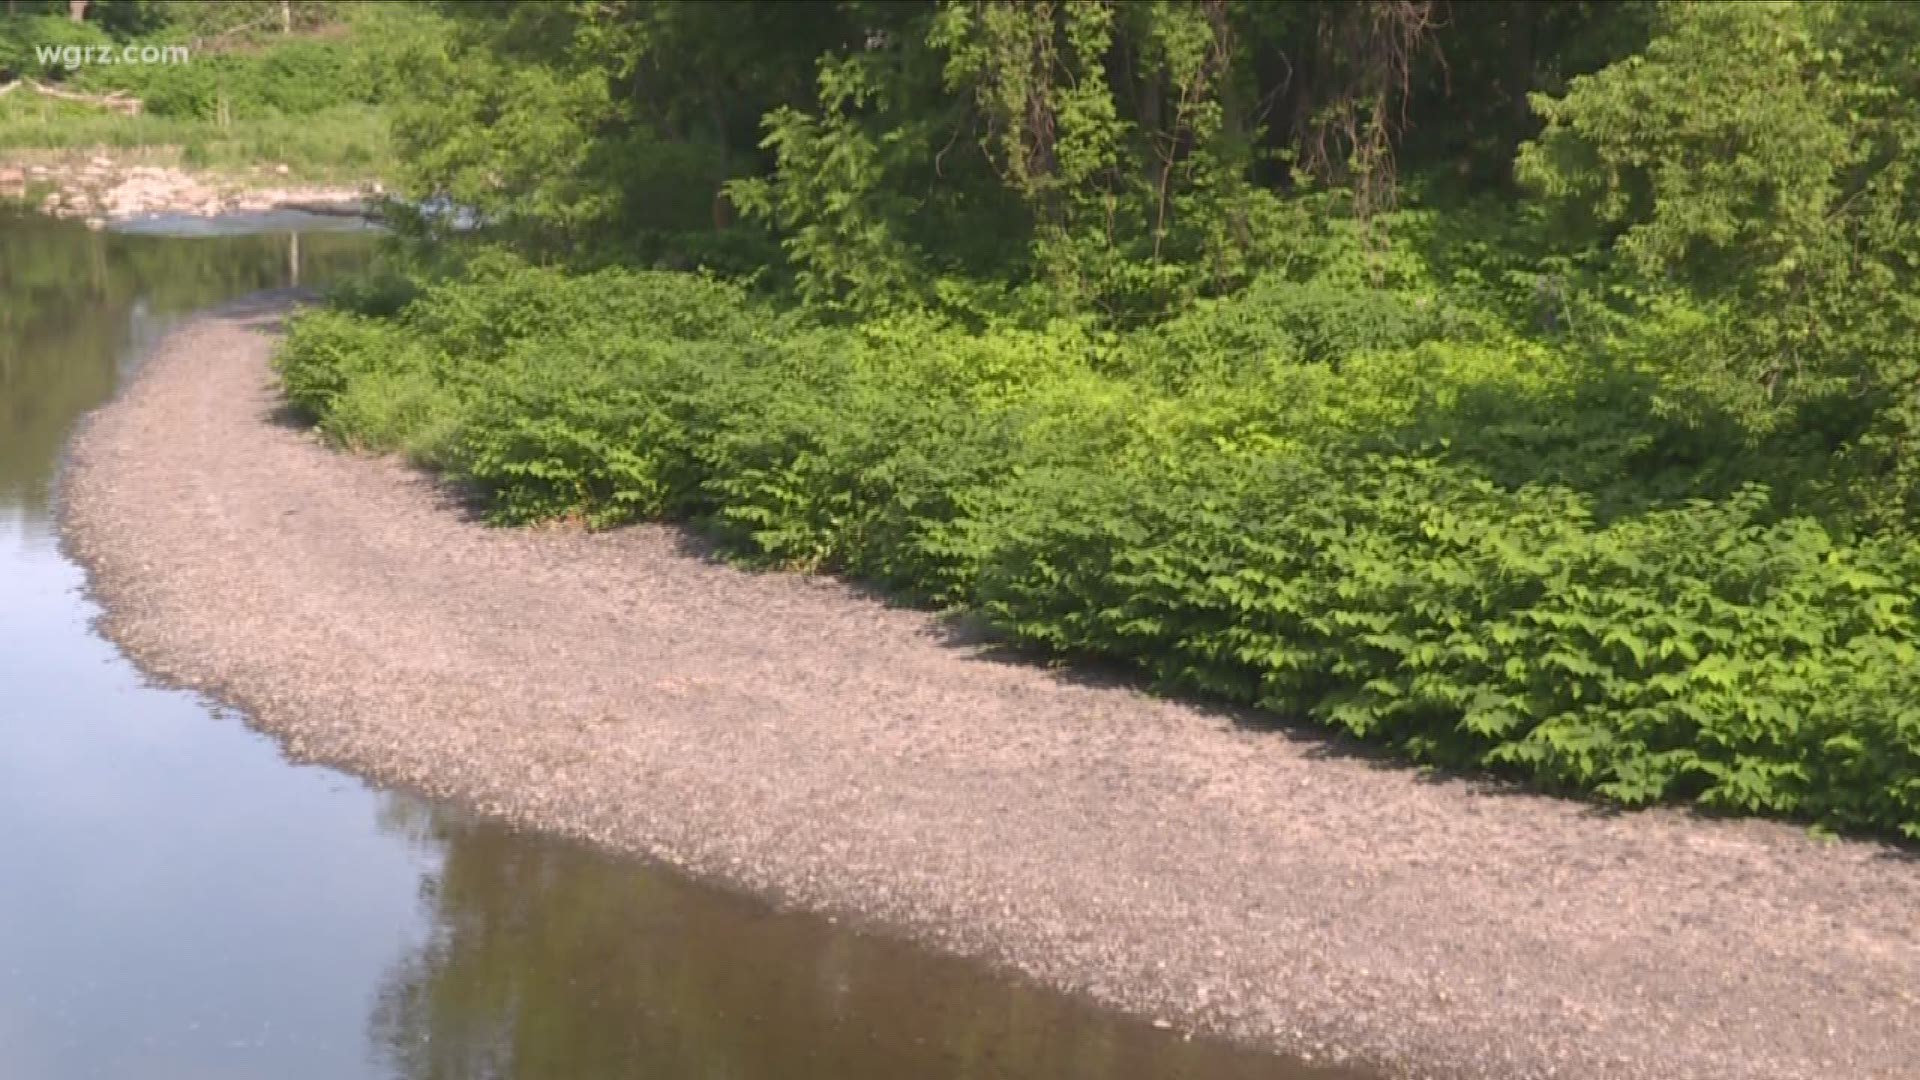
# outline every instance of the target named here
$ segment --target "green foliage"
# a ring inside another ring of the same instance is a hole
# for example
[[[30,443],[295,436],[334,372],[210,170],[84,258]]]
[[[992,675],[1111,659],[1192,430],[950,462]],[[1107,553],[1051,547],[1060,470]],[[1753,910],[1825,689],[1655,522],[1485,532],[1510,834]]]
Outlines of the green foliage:
[[[287,165],[293,178],[349,181],[381,176],[392,161],[384,120],[373,109],[348,107],[297,118],[277,117],[238,122],[226,127],[178,117],[129,116],[23,94],[0,97],[0,149],[26,148],[88,150],[105,147],[142,150],[160,161],[178,161],[189,166],[235,173],[269,163]]]
[[[46,79],[65,73],[66,69],[60,60],[45,60],[37,50],[47,48],[96,48],[108,45],[113,40],[105,31],[93,24],[73,22],[65,17],[48,14],[36,14],[0,20],[0,83],[9,82],[18,77]]]
[[[764,305],[733,285],[676,273],[608,270],[580,277],[488,256],[382,319],[325,311],[300,320],[278,361],[289,397],[344,442],[409,452],[476,486],[502,523],[570,517],[598,527],[661,516],[699,521],[741,559],[864,577],[933,603],[974,609],[1015,640],[1058,653],[1132,662],[1162,683],[1316,721],[1427,761],[1493,769],[1628,804],[1681,799],[1719,810],[1787,815],[1847,828],[1920,833],[1920,630],[1911,602],[1920,546],[1897,538],[1849,540],[1733,474],[1707,483],[1686,451],[1687,423],[1655,417],[1633,373],[1594,370],[1579,353],[1518,339],[1485,318],[1461,324],[1384,293],[1375,312],[1332,304],[1328,284],[1274,278],[1159,327],[1119,334],[1074,323],[972,330],[910,311],[842,326]]]
[[[793,265],[797,295],[822,307],[870,311],[925,303],[928,299],[928,254],[912,242],[910,222],[930,208],[899,175],[927,157],[928,126],[899,126],[878,134],[859,115],[869,109],[884,110],[889,103],[877,96],[875,71],[891,58],[884,54],[823,63],[820,75],[821,118],[783,107],[767,114],[765,145],[781,162],[779,178],[746,178],[729,185],[728,194],[747,214],[769,222],[786,235],[782,244]]]
[[[719,3],[444,5],[445,18],[401,51],[409,88],[394,120],[405,168],[399,179],[418,198],[444,197],[476,211],[496,234],[543,258],[565,255],[580,264],[711,266],[746,273],[777,260],[777,249],[753,229],[738,227],[722,186],[757,165],[753,133],[765,111],[806,94],[815,56],[845,27],[836,5],[803,2],[775,5]]]
[[[1514,769],[1550,786],[1632,803],[1681,798],[1724,810],[1797,814],[1847,826],[1920,831],[1913,779],[1920,760],[1913,703],[1915,642],[1908,582],[1919,565],[1913,547],[1875,543],[1847,549],[1806,518],[1762,525],[1765,494],[1757,490],[1600,526],[1583,500],[1562,489],[1531,487],[1508,493],[1441,460],[1307,455],[1192,461],[1173,477],[1075,471],[1039,476],[1016,499],[1001,553],[980,587],[985,610],[1016,637],[1069,653],[1129,657],[1167,682],[1313,718],[1426,760]]]
[[[142,113],[132,116],[21,90],[0,97],[0,148],[54,149],[108,147],[176,150],[186,165],[229,171],[283,164],[304,179],[365,179],[386,172],[393,164],[384,104],[412,91],[404,58],[439,25],[430,13],[406,4],[376,3],[344,5],[223,0],[216,3],[95,4],[86,23],[51,15],[0,18],[0,83],[9,68],[59,84],[65,93],[122,93],[142,101]],[[35,48],[65,44],[123,48],[185,49],[185,62],[113,62],[33,68]]]
[[[821,58],[815,110],[785,105],[766,114],[764,148],[775,156],[771,174],[737,180],[729,188],[741,208],[779,233],[804,299],[865,313],[936,302],[961,311],[977,307],[978,292],[955,284],[952,276],[984,277],[1013,285],[1022,296],[1010,306],[1041,319],[1091,309],[1121,326],[1152,319],[1195,297],[1225,293],[1296,255],[1292,239],[1309,230],[1300,206],[1248,182],[1255,151],[1233,75],[1233,36],[1220,5],[1006,4],[948,3],[897,19],[874,48]],[[1137,116],[1115,85],[1137,88],[1145,105]],[[984,234],[1000,242],[987,252],[953,239]],[[1113,55],[1126,56],[1129,71],[1108,70]]]
[[[1864,519],[1882,528],[1903,520],[1916,508],[1912,388],[1920,375],[1920,296],[1916,292],[1920,237],[1912,225],[1920,205],[1920,111],[1909,47],[1920,19],[1906,4],[1673,4],[1644,53],[1572,82],[1565,97],[1535,100],[1548,123],[1542,139],[1522,153],[1518,168],[1560,211],[1576,237],[1612,243],[1617,256],[1603,280],[1614,308],[1630,316],[1614,336],[1616,350],[1665,353],[1663,379],[1679,390],[1719,400],[1755,432],[1815,429],[1850,461],[1849,497]]]
[[[398,342],[397,336],[382,327],[341,314],[318,312],[297,321],[288,339],[287,354],[303,357],[301,362],[282,368],[282,387],[290,404],[313,419],[324,419],[355,377],[381,366],[398,365],[388,354],[388,347]]]

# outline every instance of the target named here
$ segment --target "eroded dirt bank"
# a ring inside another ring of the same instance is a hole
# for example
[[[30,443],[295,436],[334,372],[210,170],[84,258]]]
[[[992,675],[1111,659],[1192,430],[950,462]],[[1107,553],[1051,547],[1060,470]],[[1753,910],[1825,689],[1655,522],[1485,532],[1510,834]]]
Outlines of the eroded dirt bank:
[[[1319,1058],[1353,1055],[1401,1076],[1817,1079],[1920,1076],[1920,860],[1880,844],[1815,842],[1787,825],[1701,821],[1671,811],[1630,815],[1382,766],[1309,736],[1247,729],[1220,714],[985,656],[928,615],[890,608],[836,582],[738,572],[704,559],[679,531],[649,526],[600,535],[486,529],[402,465],[333,453],[281,418],[266,361],[283,304],[262,299],[206,316],[170,337],[124,396],[91,419],[77,440],[66,482],[68,534],[108,608],[107,630],[152,671],[239,705],[294,752],[469,802],[508,818],[652,856],[805,906],[862,916],[945,948],[987,957],[1130,1010]]]

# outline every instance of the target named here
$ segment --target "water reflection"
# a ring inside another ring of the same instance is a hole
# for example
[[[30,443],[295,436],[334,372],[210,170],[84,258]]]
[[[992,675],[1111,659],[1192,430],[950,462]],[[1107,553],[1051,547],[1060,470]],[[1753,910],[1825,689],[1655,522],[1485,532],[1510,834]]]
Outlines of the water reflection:
[[[58,552],[48,497],[62,441],[76,417],[110,396],[131,359],[185,311],[251,291],[290,284],[294,247],[285,235],[180,239],[102,234],[33,218],[0,218],[0,1077],[33,1080],[105,1079],[446,1080],[763,1080],[1026,1077],[1051,1080],[1303,1077],[1274,1059],[1179,1038],[953,962],[692,885],[672,875],[502,828],[326,770],[287,764],[275,745],[189,695],[153,688],[90,625],[81,571]],[[299,275],[311,284],[368,256],[369,237],[309,234],[298,241]]]
[[[893,1078],[1112,1080],[1153,1077],[1238,1078],[1304,1076],[1267,1057],[1179,1039],[1146,1025],[1087,1010],[1075,1001],[986,974],[971,964],[934,957],[897,943],[849,934],[821,920],[787,914],[565,844],[531,842],[506,830],[441,813],[425,819],[399,814],[397,830],[411,837],[429,829],[442,845],[438,871],[430,876],[422,901],[431,909],[432,937],[388,974],[372,1029],[400,1074],[414,1080],[537,1080],[562,1077]]]
[[[393,1075],[365,1042],[366,1019],[381,972],[427,935],[415,893],[437,849],[401,843],[374,824],[382,796],[339,774],[286,765],[274,746],[229,717],[215,718],[193,696],[151,688],[112,646],[92,633],[82,573],[59,552],[49,501],[62,442],[77,416],[105,400],[143,347],[186,311],[242,293],[289,284],[290,237],[265,235],[200,241],[118,236],[30,217],[0,216],[0,1077],[39,1080],[79,1078],[332,1080]],[[314,282],[368,256],[370,236],[311,237],[302,249],[302,271]]]
[[[118,381],[121,363],[135,355],[175,317],[211,303],[266,288],[288,287],[302,274],[308,282],[322,282],[367,258],[372,237],[354,232],[318,233],[297,241],[291,232],[193,240],[89,231],[71,223],[0,211],[0,504],[44,522],[53,463],[74,418],[106,399]]]

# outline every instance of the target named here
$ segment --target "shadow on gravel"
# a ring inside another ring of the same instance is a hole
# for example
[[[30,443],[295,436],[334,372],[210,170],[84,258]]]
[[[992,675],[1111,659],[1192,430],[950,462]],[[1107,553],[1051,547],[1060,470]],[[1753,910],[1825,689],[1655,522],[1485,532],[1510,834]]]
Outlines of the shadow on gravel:
[[[1623,820],[1641,812],[1674,812],[1696,821],[1736,827],[1803,826],[1807,823],[1756,817],[1685,804],[1662,804],[1636,809],[1575,793],[1552,791],[1522,779],[1482,770],[1416,763],[1390,750],[1307,720],[1223,701],[1198,693],[1160,687],[1145,673],[1118,661],[1095,658],[1061,658],[1008,641],[976,613],[935,613],[863,582],[840,582],[854,596],[892,608],[932,614],[928,631],[941,645],[963,652],[968,660],[1043,669],[1047,677],[1064,684],[1100,690],[1127,691],[1177,703],[1232,730],[1285,740],[1311,759],[1355,761],[1375,770],[1407,774],[1421,784],[1460,786],[1481,798],[1554,799],[1591,820]],[[1875,858],[1920,864],[1920,841],[1878,836],[1849,835],[1847,839],[1876,845]]]
[[[312,419],[289,404],[282,402],[265,411],[263,418],[270,426],[300,432],[315,432],[315,425]]]
[[[1623,820],[1641,812],[1673,812],[1701,822],[1762,828],[1806,823],[1752,817],[1689,805],[1663,804],[1635,809],[1574,793],[1550,791],[1523,779],[1482,770],[1416,763],[1388,749],[1305,719],[1226,702],[1201,694],[1158,686],[1148,674],[1117,660],[1094,658],[1062,658],[1009,641],[976,612],[940,612],[866,582],[816,574],[856,599],[928,616],[927,634],[940,645],[961,652],[968,661],[1042,670],[1048,678],[1069,686],[1135,693],[1178,704],[1230,730],[1286,741],[1311,759],[1352,761],[1374,770],[1406,774],[1420,784],[1459,786],[1479,797],[1510,799],[1553,798],[1588,820]],[[784,571],[746,566],[728,557],[712,537],[689,525],[671,522],[661,526],[672,531],[675,553],[747,572],[775,573]],[[1920,841],[1854,835],[1851,839],[1878,846],[1876,857],[1920,864]]]

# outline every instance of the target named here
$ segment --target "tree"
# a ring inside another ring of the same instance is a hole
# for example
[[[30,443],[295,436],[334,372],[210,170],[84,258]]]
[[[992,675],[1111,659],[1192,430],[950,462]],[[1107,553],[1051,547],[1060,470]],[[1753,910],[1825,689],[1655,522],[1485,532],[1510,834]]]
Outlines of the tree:
[[[1663,337],[1661,347],[1684,357],[1679,379],[1720,399],[1760,431],[1791,426],[1796,413],[1814,417],[1832,446],[1858,452],[1865,473],[1891,475],[1898,491],[1874,498],[1911,504],[1920,422],[1912,388],[1920,383],[1920,231],[1920,101],[1904,46],[1920,28],[1920,15],[1906,5],[1684,4],[1664,8],[1659,28],[1645,52],[1573,82],[1564,96],[1533,99],[1548,126],[1519,158],[1519,174],[1556,207],[1571,238],[1617,251],[1611,288],[1650,327],[1684,332],[1684,349]]]

